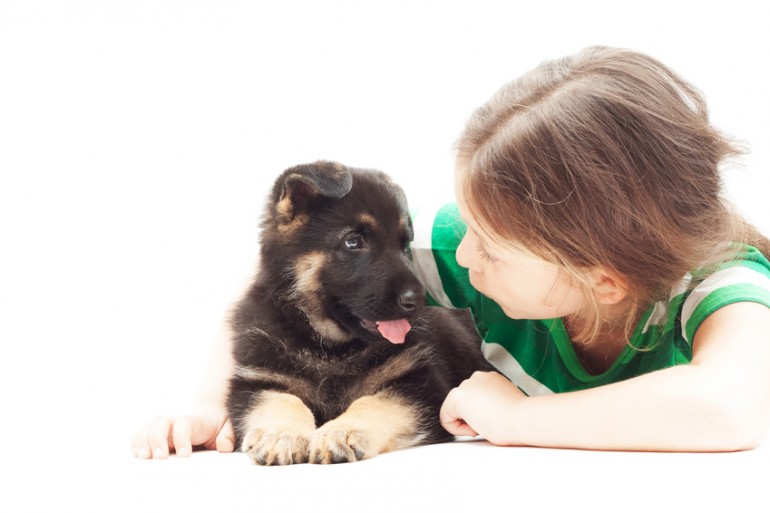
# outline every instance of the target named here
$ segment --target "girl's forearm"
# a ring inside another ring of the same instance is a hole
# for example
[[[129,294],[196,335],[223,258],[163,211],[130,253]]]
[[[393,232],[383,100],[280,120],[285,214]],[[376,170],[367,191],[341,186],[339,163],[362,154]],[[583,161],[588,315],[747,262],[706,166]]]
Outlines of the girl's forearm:
[[[222,322],[218,335],[210,354],[208,364],[195,401],[196,407],[205,408],[225,409],[227,397],[229,390],[229,381],[233,373],[235,365],[232,353],[232,341],[233,335],[230,322],[230,315],[226,314]],[[242,282],[237,298],[243,298],[251,285],[250,279]],[[257,269],[260,263],[257,259]]]
[[[619,450],[679,451],[729,451],[753,448],[760,442],[765,429],[763,417],[752,412],[750,407],[741,404],[741,399],[730,394],[724,384],[696,365],[684,365],[663,370],[621,382],[583,391],[519,399],[510,410],[506,422],[509,427],[510,440],[500,440],[506,444],[572,448]]]
[[[224,409],[229,387],[229,379],[232,375],[234,364],[232,356],[232,334],[229,327],[229,322],[225,321],[222,325],[216,341],[212,349],[206,370],[199,390],[195,400],[195,405],[200,408],[207,408]]]

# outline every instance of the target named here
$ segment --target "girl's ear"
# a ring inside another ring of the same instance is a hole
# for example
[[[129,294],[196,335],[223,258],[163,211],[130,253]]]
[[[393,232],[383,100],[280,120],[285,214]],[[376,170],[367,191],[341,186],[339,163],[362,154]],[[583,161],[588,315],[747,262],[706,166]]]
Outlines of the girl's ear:
[[[595,269],[593,273],[594,283],[594,292],[597,302],[603,305],[614,305],[620,303],[628,295],[628,282],[624,276],[614,271],[601,267]]]

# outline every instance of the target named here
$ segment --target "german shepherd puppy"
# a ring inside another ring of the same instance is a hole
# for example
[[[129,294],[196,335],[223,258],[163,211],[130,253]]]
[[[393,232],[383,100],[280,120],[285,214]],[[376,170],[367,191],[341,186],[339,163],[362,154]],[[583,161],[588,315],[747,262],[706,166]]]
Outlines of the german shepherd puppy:
[[[413,272],[408,249],[413,232],[404,192],[382,172],[349,168],[328,161],[288,168],[275,182],[261,227],[260,271],[244,298],[235,307],[231,321],[235,370],[230,382],[228,409],[236,434],[236,443],[256,464],[333,463],[360,460],[386,451],[453,439],[439,424],[439,408],[448,392],[478,369],[489,369],[481,354],[479,338],[466,313],[425,307],[425,290]]]

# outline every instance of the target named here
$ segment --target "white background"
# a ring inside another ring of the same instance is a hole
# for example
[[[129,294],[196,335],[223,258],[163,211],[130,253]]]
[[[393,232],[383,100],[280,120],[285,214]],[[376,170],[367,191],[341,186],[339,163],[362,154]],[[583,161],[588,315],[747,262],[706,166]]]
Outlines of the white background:
[[[0,466],[4,500],[23,510],[36,500],[55,502],[66,491],[93,498],[119,484],[114,500],[145,495],[141,473],[159,472],[152,466],[117,474],[110,465],[129,462],[128,439],[136,425],[153,415],[184,412],[197,387],[207,354],[226,309],[250,273],[257,250],[257,225],[264,197],[274,177],[287,166],[320,159],[385,170],[404,186],[412,204],[452,194],[452,145],[469,114],[501,85],[543,61],[595,44],[629,47],[651,54],[673,67],[705,93],[715,126],[744,142],[751,152],[725,176],[730,196],[753,221],[770,233],[767,71],[770,65],[767,17],[759,1],[704,2],[444,1],[331,2],[194,0],[98,1],[0,1],[0,393],[3,401],[0,439],[6,444]],[[190,497],[189,480],[175,475],[172,493]],[[588,475],[609,463],[591,456],[578,473]],[[650,464],[645,471],[653,483],[659,466]],[[180,462],[141,463],[179,469]],[[628,474],[614,475],[613,485],[625,484]],[[507,452],[498,462],[524,453]],[[433,448],[409,453],[430,455]],[[608,490],[597,482],[597,495]]]

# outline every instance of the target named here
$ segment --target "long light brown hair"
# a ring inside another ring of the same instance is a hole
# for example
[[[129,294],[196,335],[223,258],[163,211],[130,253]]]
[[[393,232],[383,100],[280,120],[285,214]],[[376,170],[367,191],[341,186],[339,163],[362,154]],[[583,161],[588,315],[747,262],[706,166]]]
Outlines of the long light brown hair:
[[[543,259],[558,264],[584,291],[587,308],[580,315],[585,327],[577,337],[591,341],[599,335],[606,312],[593,298],[589,270],[600,265],[623,277],[629,288],[621,321],[627,337],[639,312],[666,297],[687,272],[729,257],[727,250],[731,241],[751,243],[770,255],[770,242],[732,210],[723,198],[720,164],[741,151],[710,124],[706,104],[698,90],[660,62],[636,51],[593,46],[576,54],[544,63],[503,87],[473,114],[456,145],[459,185],[468,207],[484,231],[498,243],[521,245]]]

